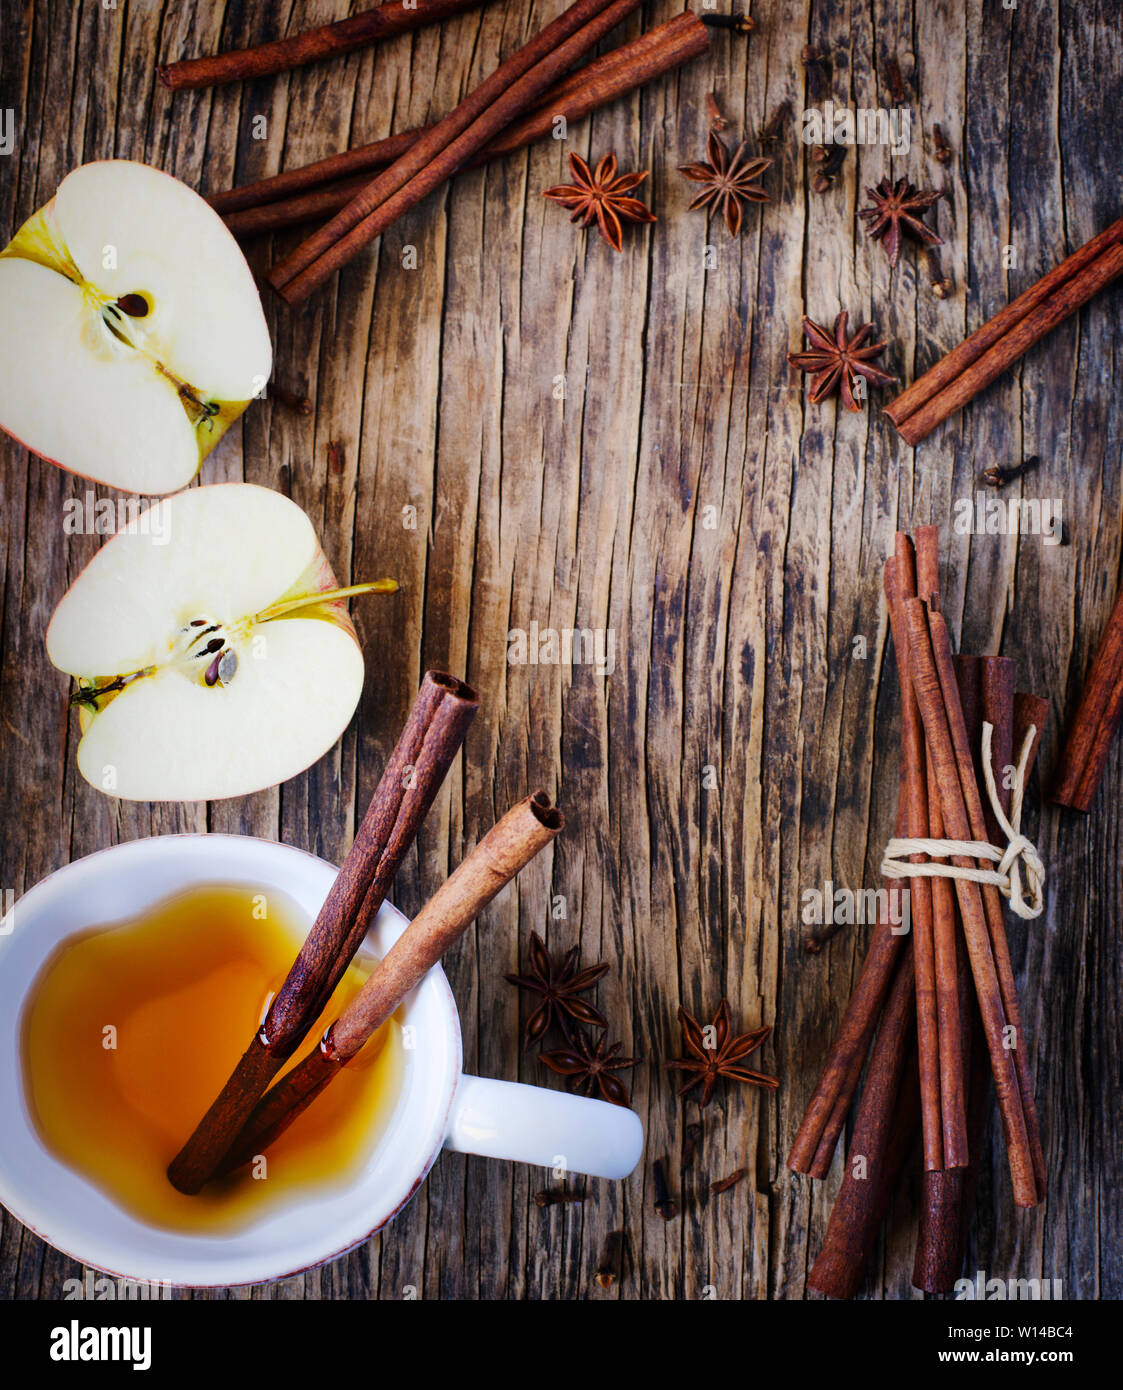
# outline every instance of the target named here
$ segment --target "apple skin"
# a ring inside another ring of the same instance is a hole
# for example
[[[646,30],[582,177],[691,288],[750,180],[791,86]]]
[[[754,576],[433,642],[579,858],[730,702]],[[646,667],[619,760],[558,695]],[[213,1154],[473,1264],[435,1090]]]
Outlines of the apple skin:
[[[88,284],[69,252],[56,213],[57,193],[42,207],[30,216],[0,253],[0,260],[27,261],[53,272],[79,286]],[[180,395],[186,417],[191,420],[194,407],[183,402],[199,402],[193,434],[195,446],[194,474],[254,399],[263,398],[272,366],[271,349],[261,353],[253,383],[257,390],[243,399],[227,400],[204,393],[201,400],[188,389]],[[181,470],[169,486],[133,486],[118,477],[107,477],[95,458],[91,463],[78,454],[65,458],[56,457],[28,436],[27,430],[12,426],[0,418],[0,428],[25,449],[57,467],[94,482],[145,495],[159,496],[177,491],[192,480]],[[230,256],[236,255],[251,286],[253,281],[240,249],[208,204],[185,184],[162,171],[133,161],[107,160],[80,166],[63,180],[92,169],[116,169],[127,166],[144,171],[144,177],[175,188],[177,198],[190,197],[195,215],[213,222],[229,240]],[[256,292],[254,296],[264,347],[268,350],[268,334]],[[187,386],[164,368],[161,373],[176,385]]]
[[[329,561],[321,547],[304,572],[286,593],[278,596],[278,603],[306,595],[328,593],[339,589],[340,585]],[[316,617],[333,623],[345,631],[359,646],[359,640],[345,598],[308,605],[300,610],[303,617]]]

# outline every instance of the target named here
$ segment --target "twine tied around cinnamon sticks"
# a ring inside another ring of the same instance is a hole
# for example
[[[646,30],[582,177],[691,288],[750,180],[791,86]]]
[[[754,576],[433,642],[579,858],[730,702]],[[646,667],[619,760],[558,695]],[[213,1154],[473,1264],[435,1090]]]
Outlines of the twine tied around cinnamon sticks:
[[[982,768],[992,812],[1007,841],[1005,849],[982,840],[967,841],[916,837],[893,837],[887,842],[881,867],[883,878],[908,879],[919,877],[962,879],[995,886],[1020,918],[1033,921],[1044,911],[1045,866],[1033,842],[1020,832],[1021,812],[1028,764],[1038,731],[1034,725],[1026,733],[1015,774],[1009,820],[1004,813],[992,769],[991,756],[992,724],[982,723]],[[936,862],[954,857],[988,860],[998,865],[994,870]],[[929,862],[911,862],[910,855],[930,855]],[[1021,864],[1024,862],[1028,900],[1022,889]]]

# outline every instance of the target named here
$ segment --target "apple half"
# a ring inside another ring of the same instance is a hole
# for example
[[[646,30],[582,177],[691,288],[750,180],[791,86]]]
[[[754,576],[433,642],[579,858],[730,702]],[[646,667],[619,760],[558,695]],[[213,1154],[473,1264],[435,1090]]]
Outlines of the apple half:
[[[253,485],[230,483],[194,488],[157,502],[104,545],[63,597],[50,622],[45,643],[52,663],[79,681],[70,703],[78,705],[82,735],[77,754],[79,771],[94,787],[124,799],[194,801],[234,797],[272,786],[304,770],[332,747],[351,719],[363,689],[364,663],[345,600],[356,593],[396,591],[392,579],[339,589],[308,516],[280,493]]]
[[[194,191],[168,174],[134,161],[112,160],[83,165],[63,179],[51,201],[25,223],[0,256],[0,426],[36,453],[66,469],[119,489],[157,496],[185,487],[228,427],[263,390],[272,366],[271,346],[258,292],[241,250],[217,214]]]

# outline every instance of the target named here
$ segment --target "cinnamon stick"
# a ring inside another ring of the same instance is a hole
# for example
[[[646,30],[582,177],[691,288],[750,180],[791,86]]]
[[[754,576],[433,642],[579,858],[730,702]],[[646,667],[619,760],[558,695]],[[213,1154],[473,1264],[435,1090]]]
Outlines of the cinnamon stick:
[[[513,807],[485,836],[402,933],[353,1000],[328,1029],[320,1045],[264,1094],[219,1170],[230,1172],[269,1148],[354,1057],[491,900],[562,828],[565,820],[541,790]]]
[[[870,1058],[867,1077],[856,1118],[844,1176],[830,1217],[821,1250],[808,1277],[808,1286],[833,1298],[853,1298],[885,1214],[892,1188],[909,1150],[916,1125],[919,1106],[915,1049],[909,1046],[915,1022],[912,947],[910,942],[901,957]]]
[[[348,855],[291,970],[273,1000],[264,1022],[225,1086],[168,1169],[168,1178],[180,1191],[194,1195],[214,1173],[270,1081],[299,1044],[325,1006],[382,903],[401,862],[428,811],[478,709],[478,695],[462,682],[440,672],[428,672]]]
[[[969,1160],[964,1053],[960,1013],[960,978],[957,940],[959,929],[954,889],[949,879],[936,877],[931,880],[933,920],[933,949],[936,989],[940,1083],[940,1110],[943,1146],[943,1169],[965,1168]],[[939,607],[938,556],[938,527],[929,524],[916,530],[917,582],[919,596],[934,606]],[[936,839],[943,838],[943,820],[933,760],[926,757],[929,836]]]
[[[907,938],[904,933],[896,934],[888,915],[875,926],[863,965],[786,1162],[792,1170],[820,1178],[827,1175],[837,1142],[859,1082],[874,1032]],[[897,832],[903,833],[904,803],[898,810]]]
[[[376,8],[287,38],[201,58],[178,61],[156,67],[161,83],[173,90],[208,87],[273,74],[346,53],[400,33],[434,23],[478,7],[484,0],[390,0]]]
[[[906,442],[916,444],[1020,358],[1037,341],[1123,273],[1123,217],[1071,255],[1003,309],[898,396],[884,410]]]
[[[1027,765],[1026,776],[1027,783],[1036,761],[1043,733],[1052,706],[1047,698],[1024,692],[1016,692],[1014,702],[1013,748],[1019,755],[1023,743],[1030,730],[1035,732]]]
[[[917,1033],[925,1169],[945,1168],[940,1073],[939,1030],[933,912],[933,880],[923,875],[909,879],[916,995]],[[918,593],[913,542],[903,531],[896,535],[894,561],[886,566],[885,585],[900,681],[902,709],[902,758],[906,781],[908,838],[926,838],[929,834],[926,758],[923,728],[911,674],[904,604]],[[911,863],[927,863],[927,856],[917,853],[910,855]]]
[[[311,222],[322,222],[343,208],[369,181],[369,173],[350,176],[313,188],[306,192],[280,199],[246,207],[240,210],[222,214],[223,220],[233,236],[242,239],[262,235]]]
[[[668,21],[609,51],[558,81],[527,115],[511,124],[466,164],[472,168],[550,135],[559,116],[571,123],[709,50],[709,29],[688,9]],[[358,178],[393,163],[432,127],[426,125],[242,186],[208,195],[206,199],[238,236],[336,213],[362,184]],[[233,213],[256,212],[257,220],[233,217]],[[274,206],[273,214],[264,214],[265,204]]]
[[[578,0],[565,12],[504,63],[392,165],[379,174],[332,219],[269,271],[267,280],[291,306],[302,301],[354,255],[482,149],[513,120],[526,113],[554,82],[639,5],[639,0]]]
[[[839,1138],[845,1125],[865,1065],[870,1042],[875,1029],[892,973],[892,968],[903,945],[904,933],[894,934],[894,925],[903,921],[902,890],[899,880],[883,879],[885,912],[875,925],[875,933],[882,933],[882,946],[877,955],[874,968],[887,971],[882,994],[868,1013],[863,1013],[860,1002],[858,1013],[864,1024],[864,1031],[850,1056],[849,1068],[841,1078],[834,1096],[834,1103],[823,1126],[810,1164],[804,1169],[811,1177],[822,1180],[829,1175]],[[907,806],[903,796],[899,802],[895,835],[904,835]],[[872,945],[866,964],[875,953]],[[896,954],[892,949],[892,943],[896,943]],[[885,933],[891,939],[885,943]]]
[[[1123,716],[1123,590],[1122,586],[1115,598],[1110,615],[1082,692],[1075,716],[1067,732],[1050,800],[1084,813],[1091,810],[1117,729]]]
[[[1040,1198],[1027,1131],[1022,1096],[1014,1063],[1004,1041],[1007,1019],[979,885],[964,878],[954,880],[1002,1116],[1016,1203],[1020,1206],[1035,1206]],[[929,755],[935,760],[945,826],[951,838],[964,841],[972,839],[960,778],[968,771],[957,764],[941,682],[935,664],[928,609],[920,599],[908,599],[905,603],[909,634],[909,667],[924,726]],[[976,867],[973,859],[953,855],[951,862],[958,867]]]

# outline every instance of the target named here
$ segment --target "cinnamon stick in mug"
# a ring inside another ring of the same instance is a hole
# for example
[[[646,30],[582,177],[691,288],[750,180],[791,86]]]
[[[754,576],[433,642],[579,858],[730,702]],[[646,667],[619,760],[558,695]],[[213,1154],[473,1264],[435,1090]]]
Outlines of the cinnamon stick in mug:
[[[360,1050],[498,892],[562,829],[565,820],[540,790],[511,809],[478,844],[406,928],[360,990],[327,1031],[319,1047],[271,1087],[258,1104],[219,1172],[232,1171],[268,1148],[281,1135]]]
[[[350,851],[309,934],[257,1033],[221,1092],[167,1170],[172,1185],[186,1194],[196,1194],[215,1172],[267,1086],[323,1010],[361,942],[440,787],[478,709],[478,695],[464,683],[444,673],[428,671]]]

